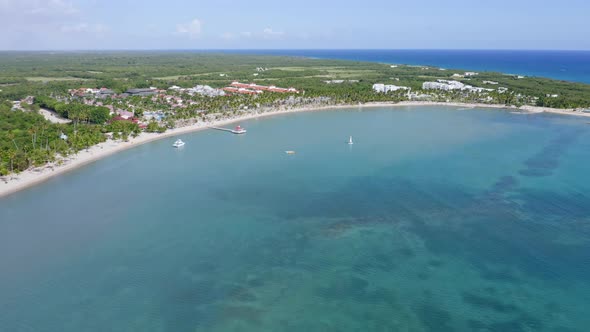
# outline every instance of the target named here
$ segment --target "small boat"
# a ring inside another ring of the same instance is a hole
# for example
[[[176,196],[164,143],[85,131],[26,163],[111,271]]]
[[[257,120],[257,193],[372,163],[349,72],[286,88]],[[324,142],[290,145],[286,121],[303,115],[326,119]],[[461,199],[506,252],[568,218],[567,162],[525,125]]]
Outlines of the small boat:
[[[184,143],[181,139],[177,139],[173,144],[172,146],[176,148],[179,148],[185,145],[185,141]]]
[[[348,141],[347,144],[352,145],[354,144],[352,136],[350,136]]]
[[[233,131],[232,129],[232,133],[237,134],[243,134],[247,132],[247,130],[238,125],[238,127],[237,125]]]
[[[286,152],[285,150],[285,153],[291,155],[296,153],[296,152],[291,150],[287,150]]]

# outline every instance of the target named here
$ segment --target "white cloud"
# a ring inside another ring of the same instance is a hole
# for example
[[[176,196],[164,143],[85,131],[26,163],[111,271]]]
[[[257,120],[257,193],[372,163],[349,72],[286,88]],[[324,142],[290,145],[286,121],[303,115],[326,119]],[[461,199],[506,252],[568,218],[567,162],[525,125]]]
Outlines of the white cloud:
[[[202,24],[200,20],[196,19],[195,19],[190,22],[185,24],[177,24],[176,29],[176,33],[184,35],[188,35],[191,38],[196,38],[200,36],[202,28]]]
[[[79,13],[78,9],[74,7],[73,3],[71,1],[67,2],[62,0],[38,0],[36,1],[26,0],[20,2],[25,4],[29,3],[31,5],[30,13],[36,15],[54,15],[58,14],[63,15],[73,15]]]
[[[70,1],[58,0],[0,0],[0,17],[13,18],[18,17],[22,18],[27,17],[31,18],[34,17],[38,19],[41,18],[64,17],[76,15],[81,11]]]
[[[76,4],[75,0],[0,0],[0,31],[6,31],[11,33],[0,34],[0,49],[37,49],[91,47],[97,44],[92,43],[93,37],[100,37],[109,32],[107,26],[90,21],[92,17],[82,12]]]
[[[271,28],[265,28],[263,31],[263,38],[268,39],[278,39],[282,38],[285,34],[284,32],[280,31],[275,31]]]

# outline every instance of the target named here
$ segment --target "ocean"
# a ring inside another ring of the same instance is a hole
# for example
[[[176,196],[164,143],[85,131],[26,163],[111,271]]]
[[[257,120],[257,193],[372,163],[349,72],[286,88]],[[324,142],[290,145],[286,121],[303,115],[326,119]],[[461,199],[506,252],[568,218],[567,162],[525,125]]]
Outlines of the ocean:
[[[452,69],[488,71],[522,75],[543,77],[576,82],[590,83],[590,51],[538,51],[480,50],[230,50],[222,52],[253,54],[280,55],[309,57],[327,59],[334,59],[416,65],[426,65]]]
[[[243,122],[249,133],[241,136],[210,130],[179,136],[188,144],[182,149],[171,148],[172,138],[145,144],[104,159],[0,200],[0,330],[14,332],[140,331],[145,332],[247,331],[419,331],[585,332],[590,324],[590,172],[590,127],[581,118],[564,116],[438,106],[434,107],[364,108],[290,114]],[[351,134],[356,144],[345,144]]]

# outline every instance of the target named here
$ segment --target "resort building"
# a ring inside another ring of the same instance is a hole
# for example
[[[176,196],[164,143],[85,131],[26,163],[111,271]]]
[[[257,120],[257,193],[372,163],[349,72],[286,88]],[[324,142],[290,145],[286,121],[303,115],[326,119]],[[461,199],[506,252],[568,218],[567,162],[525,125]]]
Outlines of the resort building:
[[[244,94],[254,95],[263,93],[263,91],[259,90],[255,90],[242,87],[241,88],[235,87],[225,87],[227,88],[223,88],[223,91],[231,93],[235,93]]]
[[[254,91],[256,93],[261,93],[267,91],[267,92],[284,93],[299,93],[298,89],[292,88],[282,88],[274,86],[265,86],[254,83],[247,84],[235,81],[230,84],[230,87],[222,89],[225,91],[230,92],[246,93],[250,94],[250,91]],[[230,88],[237,88],[238,90],[232,89]],[[246,89],[244,90],[239,90],[240,89]]]
[[[101,98],[103,99],[107,97],[115,94],[114,91],[104,87],[103,87],[99,89],[91,88],[84,88],[72,89],[68,90],[69,94],[73,97],[92,97]]]
[[[464,90],[466,87],[466,85],[460,82],[456,81],[439,80],[436,82],[424,82],[422,86],[423,91],[424,90],[441,90],[445,91],[456,90]]]
[[[116,116],[122,119],[128,120],[134,117],[134,113],[132,112],[127,111],[119,109],[118,109],[112,113],[117,115]]]
[[[158,92],[156,88],[138,88],[134,89],[130,89],[126,91],[126,95],[127,94],[131,96],[147,96],[154,95]]]
[[[379,83],[373,85],[373,90],[379,93],[386,93],[394,91],[403,90],[410,90],[410,88],[408,87],[392,85],[387,85]]]
[[[212,97],[225,96],[225,92],[221,89],[216,89],[211,87],[207,85],[197,85],[193,88],[187,89],[187,93],[192,95],[197,94],[205,96]]]
[[[422,90],[438,90],[449,91],[456,90],[463,91],[476,92],[493,91],[493,89],[489,89],[477,87],[470,86],[458,81],[440,80],[440,79],[436,82],[424,82],[422,86]]]
[[[68,91],[72,97],[73,96],[82,97],[87,96],[94,95],[100,92],[100,90],[99,89],[87,88],[80,88],[76,89],[69,89]]]

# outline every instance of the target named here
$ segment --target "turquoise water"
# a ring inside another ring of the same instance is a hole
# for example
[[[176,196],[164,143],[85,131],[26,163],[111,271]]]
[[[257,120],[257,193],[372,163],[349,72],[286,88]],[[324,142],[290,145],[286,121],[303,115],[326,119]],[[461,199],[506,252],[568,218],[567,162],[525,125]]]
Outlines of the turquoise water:
[[[72,332],[97,331],[533,331],[567,332],[588,331],[590,290],[590,127],[584,119],[551,115],[522,115],[499,110],[461,110],[439,107],[357,109],[286,115],[241,123],[250,131],[242,137],[212,130],[181,136],[188,143],[181,151],[171,148],[174,138],[138,146],[0,201],[0,331],[47,331]],[[353,147],[344,143],[350,134],[356,139]],[[295,155],[285,155],[284,150],[297,150]]]

